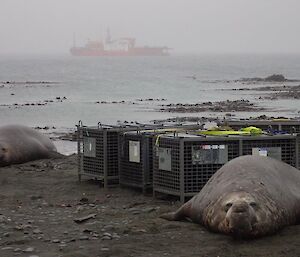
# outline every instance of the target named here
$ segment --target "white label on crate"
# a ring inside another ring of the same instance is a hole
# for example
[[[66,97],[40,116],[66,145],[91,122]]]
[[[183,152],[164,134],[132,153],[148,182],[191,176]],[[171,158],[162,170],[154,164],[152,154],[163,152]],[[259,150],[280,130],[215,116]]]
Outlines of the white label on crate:
[[[140,142],[138,141],[129,141],[129,161],[132,162],[140,163]]]
[[[96,139],[94,138],[84,138],[83,141],[83,152],[84,156],[89,157],[96,157]]]
[[[228,146],[224,145],[204,145],[200,146],[196,146],[192,147],[192,161],[193,165],[210,164],[224,164],[229,161],[228,160]]]
[[[159,148],[158,151],[159,162],[158,165],[159,170],[172,171],[172,162],[171,149],[167,148]]]
[[[252,148],[252,155],[261,156],[268,156],[276,159],[281,160],[281,147],[266,147],[262,148]]]
[[[260,149],[259,151],[259,155],[262,156],[268,156],[268,151],[265,149]]]

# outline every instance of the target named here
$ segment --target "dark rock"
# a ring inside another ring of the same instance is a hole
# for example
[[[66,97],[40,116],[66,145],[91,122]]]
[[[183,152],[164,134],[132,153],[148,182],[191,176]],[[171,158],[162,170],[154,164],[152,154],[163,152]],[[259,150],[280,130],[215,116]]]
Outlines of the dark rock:
[[[288,80],[281,74],[272,74],[274,75],[269,76],[264,79],[266,82],[284,82]]]

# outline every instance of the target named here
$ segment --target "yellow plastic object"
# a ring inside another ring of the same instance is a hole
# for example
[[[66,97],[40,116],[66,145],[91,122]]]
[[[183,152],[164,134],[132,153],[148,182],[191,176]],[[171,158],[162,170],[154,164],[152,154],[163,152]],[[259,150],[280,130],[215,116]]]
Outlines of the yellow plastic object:
[[[242,127],[240,131],[247,132],[249,132],[251,134],[261,134],[263,133],[262,129],[252,126],[248,126],[250,127],[243,128]]]
[[[164,134],[159,134],[154,137],[156,137],[155,142],[155,146],[159,146],[159,141],[161,136],[170,134],[174,134],[172,133],[162,133]]]
[[[287,118],[275,118],[271,120],[276,122],[279,121],[277,122],[284,121],[288,121],[291,119]]]
[[[251,133],[246,131],[242,131],[228,130],[223,131],[213,130],[208,130],[206,131],[200,131],[199,134],[206,135],[218,136],[225,135],[250,135]]]
[[[252,134],[258,135],[263,133],[262,129],[256,127],[250,126],[251,127],[242,128],[242,129],[238,131],[230,129],[224,130],[218,128],[214,128],[210,130],[202,131],[199,132],[199,134],[206,135],[218,136],[225,135],[254,135]]]

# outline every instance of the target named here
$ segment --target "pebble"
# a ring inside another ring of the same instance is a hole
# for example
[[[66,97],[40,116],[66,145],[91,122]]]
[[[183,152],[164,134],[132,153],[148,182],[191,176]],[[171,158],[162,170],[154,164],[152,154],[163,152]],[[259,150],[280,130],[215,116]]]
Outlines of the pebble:
[[[14,248],[12,247],[5,247],[1,248],[1,250],[12,250]]]
[[[17,226],[13,228],[16,230],[20,230],[18,231],[23,230],[24,230],[24,227],[22,226]]]
[[[0,215],[0,223],[4,223],[6,221],[6,217],[4,215]]]
[[[34,229],[33,232],[35,234],[42,234],[42,231],[39,229]]]
[[[135,229],[130,232],[133,234],[138,234],[142,233],[146,233],[148,232],[144,229]]]
[[[105,230],[113,230],[115,227],[112,225],[107,225],[102,228]]]
[[[52,243],[59,243],[62,242],[58,239],[54,239],[53,238]]]
[[[85,228],[82,232],[84,233],[88,233],[89,234],[93,232],[91,229]]]
[[[25,249],[24,248],[23,252],[28,252],[26,253],[30,252],[33,252],[35,249],[33,247],[29,247]]]
[[[114,233],[112,236],[113,239],[120,239],[120,236],[118,234]]]
[[[155,211],[159,208],[156,207],[151,207],[143,209],[143,212],[148,213]]]
[[[78,239],[81,240],[89,240],[89,237],[87,236],[82,236]]]
[[[23,250],[19,248],[15,248],[14,251],[15,252],[21,252]]]
[[[134,215],[136,215],[141,214],[141,210],[137,210],[130,212]]]
[[[112,237],[106,236],[104,236],[100,239],[105,240],[112,240]]]
[[[110,249],[106,247],[104,247],[100,249],[102,250],[100,251],[109,251]]]

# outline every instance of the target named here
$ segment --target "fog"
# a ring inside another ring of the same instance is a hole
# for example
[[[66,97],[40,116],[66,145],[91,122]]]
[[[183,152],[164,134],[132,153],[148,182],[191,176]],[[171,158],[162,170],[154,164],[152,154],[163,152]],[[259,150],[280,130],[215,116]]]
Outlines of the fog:
[[[173,49],[172,53],[299,53],[300,39],[300,0],[157,0],[0,0],[0,54],[43,54],[68,53],[69,49],[73,43],[73,36],[75,32],[77,45],[84,45],[88,39],[94,40],[103,38],[108,27],[113,38],[124,37],[135,37],[138,45],[161,46],[167,46]]]

